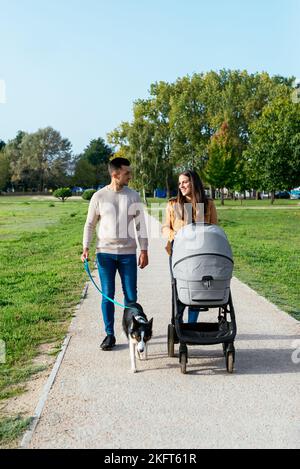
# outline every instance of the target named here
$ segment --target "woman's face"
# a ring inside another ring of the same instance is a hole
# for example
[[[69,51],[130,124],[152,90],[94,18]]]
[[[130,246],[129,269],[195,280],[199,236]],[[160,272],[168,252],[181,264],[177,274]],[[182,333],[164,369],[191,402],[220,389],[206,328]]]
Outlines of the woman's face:
[[[191,190],[191,182],[189,177],[184,175],[180,175],[179,178],[179,189],[184,197],[189,196],[190,196],[192,191]]]

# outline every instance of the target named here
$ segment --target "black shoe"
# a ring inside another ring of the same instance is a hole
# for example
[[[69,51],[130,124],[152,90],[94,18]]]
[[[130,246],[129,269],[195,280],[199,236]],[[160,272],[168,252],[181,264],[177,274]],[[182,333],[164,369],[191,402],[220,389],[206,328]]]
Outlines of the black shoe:
[[[100,346],[101,349],[105,351],[110,350],[115,346],[116,340],[114,336],[112,335],[107,335],[103,341]]]

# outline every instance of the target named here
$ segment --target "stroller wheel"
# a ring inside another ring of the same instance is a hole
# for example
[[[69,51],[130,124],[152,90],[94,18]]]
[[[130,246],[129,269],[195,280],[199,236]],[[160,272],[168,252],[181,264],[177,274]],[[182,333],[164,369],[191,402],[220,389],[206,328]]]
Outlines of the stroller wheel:
[[[233,373],[234,367],[234,354],[231,350],[230,352],[226,352],[226,364],[227,372],[229,373]]]
[[[168,356],[170,357],[174,357],[174,346],[175,340],[174,342],[175,336],[175,330],[173,325],[169,323],[168,328]]]
[[[180,357],[181,373],[186,374],[187,355],[187,353],[182,353],[181,352]]]

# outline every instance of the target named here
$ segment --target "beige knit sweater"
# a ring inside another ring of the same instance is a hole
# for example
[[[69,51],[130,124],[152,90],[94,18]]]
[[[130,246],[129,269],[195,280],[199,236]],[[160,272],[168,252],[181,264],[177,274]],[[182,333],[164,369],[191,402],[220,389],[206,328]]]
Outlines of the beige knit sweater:
[[[95,228],[97,233],[96,252],[102,252],[116,254],[135,254],[137,248],[136,237],[141,250],[147,250],[148,246],[148,241],[147,232],[144,214],[144,208],[139,195],[136,191],[132,190],[125,186],[119,191],[114,191],[106,186],[94,194],[90,201],[86,222],[84,227],[83,240],[83,248],[89,248]]]

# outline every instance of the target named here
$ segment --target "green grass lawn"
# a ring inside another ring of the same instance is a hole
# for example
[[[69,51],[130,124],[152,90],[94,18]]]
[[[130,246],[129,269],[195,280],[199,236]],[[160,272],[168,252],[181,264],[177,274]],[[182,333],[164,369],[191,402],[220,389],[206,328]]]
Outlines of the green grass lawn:
[[[38,200],[27,197],[0,197],[0,339],[6,343],[6,362],[0,365],[0,400],[21,393],[26,380],[34,373],[40,371],[40,367],[33,367],[31,361],[38,353],[38,345],[46,343],[57,344],[57,352],[67,330],[72,309],[79,301],[86,276],[80,261],[80,256],[82,249],[82,232],[88,206],[87,202],[81,200],[64,202],[48,200]],[[10,434],[15,435],[14,429],[23,429],[23,422],[13,416],[12,420],[2,419],[0,426],[0,441],[7,432],[2,429],[9,428]]]
[[[224,229],[232,246],[235,262],[234,275],[274,303],[281,309],[289,313],[300,321],[300,209],[275,210],[222,210],[218,209],[219,222]]]
[[[240,201],[225,201],[225,207],[220,207],[220,201],[216,201],[220,226],[224,228],[232,247],[235,261],[234,275],[294,317],[300,321],[300,209],[299,200],[293,200],[277,199],[273,207],[268,200],[257,201],[253,200],[245,200],[241,208]],[[164,199],[148,199],[148,210],[161,221],[166,204]]]

